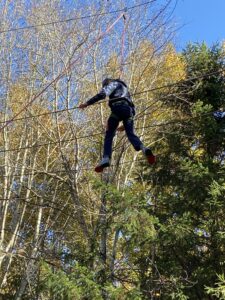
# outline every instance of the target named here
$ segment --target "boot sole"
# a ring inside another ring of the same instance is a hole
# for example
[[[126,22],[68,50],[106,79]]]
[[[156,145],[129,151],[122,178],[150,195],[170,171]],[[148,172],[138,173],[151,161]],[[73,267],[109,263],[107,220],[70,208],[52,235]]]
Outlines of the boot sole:
[[[154,155],[150,155],[145,157],[147,157],[148,164],[149,163],[151,165],[155,164],[156,160],[156,157]]]
[[[104,168],[108,167],[111,165],[108,163],[106,163],[100,166],[95,167],[95,172],[99,173],[103,172]]]
[[[148,163],[151,165],[155,164],[156,160],[156,157],[155,157],[150,149],[146,149],[145,153]]]

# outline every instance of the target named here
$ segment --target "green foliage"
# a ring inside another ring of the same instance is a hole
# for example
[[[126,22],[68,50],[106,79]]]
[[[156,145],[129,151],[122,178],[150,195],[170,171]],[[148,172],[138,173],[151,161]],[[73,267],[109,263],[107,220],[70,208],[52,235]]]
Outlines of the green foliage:
[[[225,206],[224,197],[225,173],[223,152],[224,148],[224,135],[220,133],[219,126],[212,116],[212,111],[219,108],[224,100],[224,76],[219,73],[208,77],[202,77],[180,85],[177,90],[184,95],[188,102],[179,103],[176,107],[177,115],[183,116],[181,121],[177,116],[177,122],[173,122],[165,127],[159,134],[158,138],[163,138],[158,146],[160,153],[158,163],[150,173],[147,169],[143,180],[149,184],[149,190],[154,201],[148,212],[158,221],[154,244],[150,240],[146,241],[148,248],[152,247],[151,251],[142,253],[142,257],[154,258],[151,273],[142,276],[142,286],[146,288],[147,282],[152,282],[152,287],[161,289],[162,299],[208,299],[206,294],[205,287],[215,285],[217,281],[217,274],[223,273],[224,259],[224,239],[225,225],[224,218]],[[208,48],[204,45],[189,45],[183,54],[186,64],[186,72],[189,79],[210,72],[220,70],[224,65],[224,54],[221,48],[217,47]],[[221,280],[217,290],[207,289],[213,295],[221,296],[224,285]],[[175,107],[173,101],[171,108]]]
[[[190,82],[189,88],[196,86],[197,88],[193,90],[192,95],[191,93],[190,97],[192,101],[196,101],[196,99],[204,100],[204,103],[211,104],[214,109],[218,109],[218,107],[224,104],[225,89],[223,82],[224,79],[222,71],[224,68],[225,62],[224,49],[219,45],[215,45],[209,49],[206,44],[202,43],[203,44],[189,44],[183,53],[184,58],[186,62],[187,67],[186,71],[187,73],[187,77],[194,78],[194,77],[203,76],[202,78],[196,79]],[[204,74],[214,73],[212,75],[204,77]],[[222,73],[215,73],[220,71]]]
[[[94,273],[84,267],[80,266],[76,266],[68,274],[61,270],[52,270],[47,264],[43,264],[42,268],[41,277],[41,290],[44,295],[52,299],[58,300],[89,299],[93,299],[100,300],[102,299],[100,286],[94,281]]]
[[[225,278],[223,273],[222,275],[218,275],[218,277],[219,281],[215,283],[216,287],[212,288],[214,287],[206,287],[207,294],[214,296],[218,299],[223,300],[225,299]]]
[[[124,287],[116,287],[111,284],[106,286],[106,290],[108,294],[110,300],[139,300],[143,299],[141,297],[142,295],[138,288],[133,288],[130,290],[124,289]]]
[[[192,105],[201,100],[206,105],[210,105],[215,110],[225,105],[225,95],[224,78],[225,56],[223,47],[220,45],[216,45],[210,48],[209,48],[204,44],[189,44],[183,52],[182,55],[186,69],[186,77],[184,81],[180,81],[179,85],[174,87],[173,90],[178,97],[174,97],[172,93],[167,99],[166,103],[173,107],[175,107],[182,111],[182,113],[190,115]]]
[[[6,299],[12,299],[22,286],[23,300],[37,297],[49,300],[145,300],[152,299],[173,300],[206,299],[210,295],[223,299],[225,294],[224,275],[220,275],[218,280],[217,274],[223,274],[225,261],[225,196],[224,133],[220,132],[221,125],[214,120],[211,112],[224,105],[225,94],[223,69],[225,65],[223,48],[218,45],[209,48],[204,44],[188,45],[183,53],[177,54],[171,44],[156,55],[154,46],[149,41],[136,40],[135,33],[131,39],[135,49],[125,52],[128,59],[124,67],[138,110],[136,127],[141,129],[142,138],[147,146],[154,144],[158,163],[150,168],[143,164],[133,172],[133,150],[127,149],[122,136],[116,135],[112,167],[98,178],[90,171],[102,151],[104,123],[108,110],[102,105],[90,108],[81,113],[77,110],[57,118],[45,113],[74,105],[74,91],[76,101],[80,92],[81,102],[98,90],[103,71],[117,77],[120,72],[120,57],[112,52],[104,71],[102,57],[111,48],[97,47],[82,66],[72,73],[68,69],[67,80],[62,80],[45,95],[47,105],[32,107],[30,111],[24,111],[24,115],[43,113],[38,122],[28,117],[24,123],[20,121],[8,131],[3,131],[2,143],[6,149],[23,147],[11,157],[11,150],[2,155],[3,176],[2,197],[6,220],[4,226],[6,230],[3,246],[11,264],[4,263],[0,273],[2,278],[8,272],[3,292]],[[43,58],[30,78],[39,85],[35,73],[40,73],[46,58],[49,77],[52,72],[59,73],[63,61],[69,61],[66,52],[70,57],[74,46],[70,42],[86,36],[68,22],[69,35],[63,33],[65,40],[52,33],[53,40],[49,37],[48,48],[54,44],[58,52],[43,51]],[[18,84],[12,91],[11,105],[6,110],[16,113],[24,102],[24,96],[29,98],[31,93]],[[171,88],[157,89],[143,94],[145,90],[178,81],[179,84]],[[84,25],[85,30],[94,29],[96,24],[101,28],[100,19]],[[26,268],[32,260],[35,272],[30,275]],[[39,258],[42,254],[48,263],[42,263],[39,270]],[[32,53],[41,53],[31,42]],[[56,64],[46,57],[46,53],[52,57]],[[17,247],[25,248],[23,252],[17,252]],[[4,141],[9,133],[9,145]],[[128,26],[136,26],[136,22],[130,22]],[[90,73],[90,69],[94,71],[94,81]],[[40,149],[34,145],[44,143]],[[143,31],[136,27],[134,33]],[[1,121],[8,120],[7,113]],[[56,138],[62,141],[55,145]],[[139,24],[144,28],[144,20]],[[42,75],[46,79],[45,71]]]

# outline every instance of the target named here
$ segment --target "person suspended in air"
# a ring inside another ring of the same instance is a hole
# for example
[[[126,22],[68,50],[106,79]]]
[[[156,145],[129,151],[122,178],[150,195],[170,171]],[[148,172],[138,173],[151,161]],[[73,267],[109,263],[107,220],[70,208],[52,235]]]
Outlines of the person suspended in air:
[[[122,121],[128,139],[133,146],[136,151],[142,151],[146,158],[149,164],[155,164],[156,158],[153,154],[151,149],[144,146],[140,139],[134,132],[134,123],[135,107],[133,103],[127,86],[125,82],[119,79],[105,78],[102,83],[102,88],[100,92],[90,99],[85,103],[79,105],[79,108],[83,109],[88,106],[92,105],[98,101],[104,99],[108,96],[109,98],[109,106],[111,109],[111,114],[108,119],[107,127],[105,135],[104,144],[103,158],[95,169],[96,172],[102,172],[104,168],[109,167],[111,159],[112,151],[112,145],[114,137],[120,121]]]

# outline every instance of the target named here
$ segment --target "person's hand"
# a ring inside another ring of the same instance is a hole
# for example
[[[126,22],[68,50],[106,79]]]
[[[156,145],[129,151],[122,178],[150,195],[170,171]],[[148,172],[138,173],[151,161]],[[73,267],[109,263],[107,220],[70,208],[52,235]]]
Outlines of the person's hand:
[[[88,105],[85,103],[83,103],[79,105],[78,108],[83,109],[87,107]]]
[[[125,130],[124,126],[122,125],[118,127],[117,130],[117,131],[121,132]]]

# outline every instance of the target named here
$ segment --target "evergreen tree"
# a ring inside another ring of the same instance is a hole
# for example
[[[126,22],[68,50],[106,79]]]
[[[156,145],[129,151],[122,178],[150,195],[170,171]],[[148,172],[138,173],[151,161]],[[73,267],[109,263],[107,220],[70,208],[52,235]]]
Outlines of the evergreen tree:
[[[157,225],[157,238],[155,242],[145,240],[149,247],[154,247],[154,261],[152,262],[157,270],[156,279],[151,273],[146,281],[151,279],[155,284],[155,288],[161,288],[161,299],[211,299],[206,292],[205,286],[213,287],[218,280],[217,274],[223,274],[224,264],[224,252],[225,242],[224,238],[225,224],[224,219],[225,205],[224,201],[225,181],[224,154],[224,134],[219,133],[219,126],[212,116],[212,111],[219,108],[224,102],[224,75],[223,71],[225,62],[223,49],[217,45],[209,48],[204,44],[199,45],[188,45],[183,54],[186,65],[187,78],[192,80],[182,82],[175,90],[184,93],[186,102],[171,97],[166,104],[179,111],[178,117],[164,127],[159,134],[162,139],[157,147],[159,152],[158,162],[154,169],[145,173],[145,181],[149,186],[149,193],[151,197],[151,204],[148,215],[153,215],[160,221]],[[214,72],[213,76],[206,75]]]

